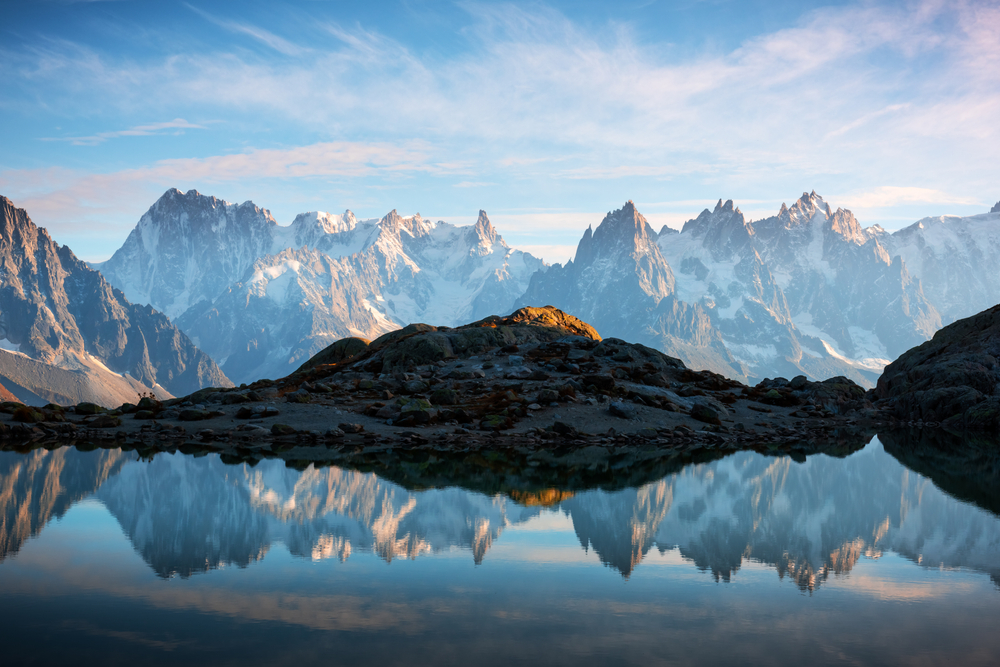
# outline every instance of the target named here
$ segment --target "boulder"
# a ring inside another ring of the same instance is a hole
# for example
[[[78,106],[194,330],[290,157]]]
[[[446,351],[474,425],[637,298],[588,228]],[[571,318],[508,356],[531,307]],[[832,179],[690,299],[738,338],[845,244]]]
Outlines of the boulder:
[[[696,403],[691,407],[690,416],[695,419],[702,422],[715,425],[721,425],[722,423],[718,412],[711,407],[702,403]]]
[[[279,423],[272,424],[271,431],[272,435],[278,436],[282,436],[293,435],[297,433],[296,429],[288,425]]]
[[[192,408],[193,409],[188,409],[182,410],[178,416],[179,421],[196,421],[209,419],[213,417],[213,413],[208,410]]]
[[[442,388],[434,391],[431,395],[430,400],[435,405],[446,406],[455,405],[458,401],[458,395],[456,391],[452,389]]]
[[[370,343],[367,339],[356,337],[350,337],[339,340],[328,346],[313,356],[296,370],[296,373],[301,373],[321,365],[338,364],[348,360],[366,351]]]
[[[906,352],[886,368],[871,394],[876,406],[897,419],[908,421],[938,421],[951,428],[983,430],[997,430],[1000,426],[998,403],[1000,397],[1000,305],[942,328],[928,341]]]

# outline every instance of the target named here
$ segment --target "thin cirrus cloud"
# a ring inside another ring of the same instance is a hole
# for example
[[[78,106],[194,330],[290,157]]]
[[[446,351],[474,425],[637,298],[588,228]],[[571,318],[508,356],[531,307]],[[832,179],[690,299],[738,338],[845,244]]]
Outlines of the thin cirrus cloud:
[[[206,125],[191,123],[181,118],[170,121],[135,126],[125,130],[102,132],[87,136],[63,137],[46,137],[40,140],[45,141],[63,141],[79,146],[94,146],[113,138],[149,136],[164,134],[177,134],[189,129],[207,129]]]
[[[912,187],[882,186],[866,192],[850,195],[845,195],[838,198],[844,205],[860,209],[883,208],[897,206],[901,204],[924,203],[970,205],[980,205],[984,203],[980,198],[956,196],[942,191],[928,188]]]
[[[202,18],[233,33],[246,35],[276,51],[288,56],[299,56],[307,50],[264,29],[253,25],[220,18],[188,3],[184,3],[187,8]]]
[[[417,173],[452,173],[450,166],[438,164],[429,159],[429,147],[421,142],[410,142],[404,145],[382,143],[326,142],[302,147],[283,149],[250,150],[243,153],[205,157],[161,160],[149,166],[106,173],[89,173],[79,170],[54,168],[0,171],[0,192],[13,192],[15,204],[57,232],[71,236],[83,223],[89,230],[119,236],[135,223],[136,212],[143,210],[168,187],[201,188],[212,185],[279,180],[340,178],[355,179],[391,172],[403,179]]]

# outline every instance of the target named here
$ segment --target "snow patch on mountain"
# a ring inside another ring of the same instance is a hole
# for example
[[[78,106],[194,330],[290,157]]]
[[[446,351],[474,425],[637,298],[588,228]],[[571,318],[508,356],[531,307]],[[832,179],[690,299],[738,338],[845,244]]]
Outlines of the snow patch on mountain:
[[[950,215],[925,218],[892,234],[886,241],[893,254],[898,254],[911,274],[920,279],[925,292],[941,313],[943,325],[992,307],[1000,300],[1000,274],[996,269],[1000,264],[1000,211],[964,217]]]
[[[349,210],[337,216],[318,211],[298,215],[289,226],[279,226],[267,211],[248,202],[236,205],[191,191],[168,190],[143,216],[121,249],[101,267],[111,283],[175,318],[175,322],[239,382],[289,373],[313,353],[344,336],[371,338],[420,320],[451,327],[498,312],[509,312],[534,273],[547,267],[541,260],[507,246],[482,210],[475,225],[462,227],[423,219],[419,214],[403,217],[395,209],[380,220],[357,220]]]

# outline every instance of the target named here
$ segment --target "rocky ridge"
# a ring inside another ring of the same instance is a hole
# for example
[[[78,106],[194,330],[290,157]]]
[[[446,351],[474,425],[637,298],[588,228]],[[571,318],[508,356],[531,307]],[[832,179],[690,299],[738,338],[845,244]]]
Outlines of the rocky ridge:
[[[13,447],[22,447],[24,438],[119,438],[137,448],[201,448],[248,460],[277,456],[290,460],[339,462],[356,466],[399,446],[421,451],[462,452],[509,450],[518,464],[560,468],[585,465],[604,471],[611,460],[622,466],[654,463],[682,452],[722,452],[748,448],[800,452],[840,446],[844,433],[854,429],[859,412],[870,408],[862,388],[843,377],[817,383],[800,376],[789,381],[778,377],[751,388],[709,371],[690,371],[681,361],[646,346],[601,338],[591,326],[555,308],[522,309],[506,317],[492,317],[456,328],[413,325],[372,342],[352,341],[353,357],[341,350],[339,362],[315,365],[277,381],[264,380],[238,389],[205,389],[184,398],[163,402],[148,399],[107,412],[85,404],[62,410],[54,405],[28,415],[18,406],[0,406],[0,412],[13,413],[4,431]]]
[[[183,395],[207,385],[228,386],[230,382],[211,359],[202,352],[162,314],[145,305],[133,305],[98,273],[76,257],[68,247],[56,244],[44,229],[36,227],[23,209],[16,208],[9,199],[0,197],[0,348],[0,370],[10,391],[27,402],[72,402],[86,400],[115,405],[152,390],[163,395]]]
[[[1000,306],[995,306],[974,316],[960,320],[939,330],[931,340],[908,351],[887,367],[871,394],[877,408],[902,421],[940,423],[949,428],[997,431],[1000,424]]]

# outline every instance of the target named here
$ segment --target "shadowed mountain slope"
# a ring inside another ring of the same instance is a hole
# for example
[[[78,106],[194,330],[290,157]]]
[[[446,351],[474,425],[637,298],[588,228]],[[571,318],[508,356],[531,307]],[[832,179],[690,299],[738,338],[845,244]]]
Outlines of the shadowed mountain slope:
[[[69,248],[54,243],[46,231],[35,226],[23,209],[17,209],[7,198],[0,198],[0,347],[0,366],[11,381],[44,399],[72,403],[86,399],[116,405],[150,389],[163,393],[184,394],[208,385],[226,386],[230,384],[219,368],[164,316],[148,306],[133,305],[98,273],[76,257]]]

